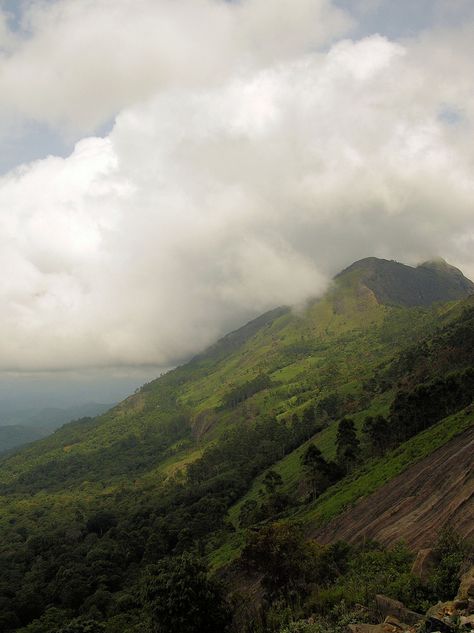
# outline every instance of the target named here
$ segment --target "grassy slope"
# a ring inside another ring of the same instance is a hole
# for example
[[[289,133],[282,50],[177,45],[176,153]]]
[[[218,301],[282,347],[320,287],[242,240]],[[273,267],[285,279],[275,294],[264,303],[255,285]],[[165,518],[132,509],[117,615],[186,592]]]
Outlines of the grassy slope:
[[[319,447],[326,459],[335,459],[335,442],[337,427],[337,423],[332,423],[322,431],[290,453],[274,465],[272,469],[280,474],[284,483],[282,491],[290,494],[294,492],[302,475],[301,458],[307,447],[312,443]],[[387,392],[373,400],[367,408],[358,412],[352,416],[359,431],[363,423],[365,416],[370,415],[383,414],[387,411],[391,396],[391,392]],[[257,499],[267,470],[254,480],[252,487],[245,496],[236,503],[229,511],[229,516],[233,524],[237,525],[240,508],[246,500]]]
[[[418,434],[384,457],[365,464],[363,468],[334,486],[323,495],[313,504],[297,515],[303,522],[312,523],[324,523],[354,504],[357,500],[370,494],[398,475],[411,465],[426,457],[474,424],[474,413],[471,406],[467,409],[446,418],[427,430]]]
[[[411,439],[382,458],[369,461],[362,467],[330,488],[313,503],[296,509],[288,514],[287,519],[298,522],[309,527],[325,523],[355,504],[358,500],[369,495],[411,466],[426,457],[464,431],[474,425],[474,411],[471,406],[466,409],[445,419]],[[213,569],[217,569],[236,559],[239,555],[245,539],[245,530],[237,529],[236,533],[223,545],[211,554],[210,563]],[[300,448],[279,462],[275,469],[279,471],[287,484],[293,482],[294,473],[290,465],[297,461],[301,452]],[[235,521],[241,501],[229,511],[231,517]],[[258,486],[257,482],[246,498],[257,494]],[[316,445],[320,438],[316,437]]]

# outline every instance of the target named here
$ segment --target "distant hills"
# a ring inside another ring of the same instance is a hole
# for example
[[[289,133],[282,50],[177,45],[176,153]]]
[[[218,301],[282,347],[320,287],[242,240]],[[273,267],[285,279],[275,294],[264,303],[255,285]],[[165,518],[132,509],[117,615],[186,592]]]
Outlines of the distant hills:
[[[0,402],[0,453],[34,441],[48,435],[61,425],[76,419],[88,417],[94,417],[110,409],[111,404],[87,403],[65,408],[53,407],[41,409],[19,409],[11,405]]]
[[[343,583],[349,568],[349,546],[338,545],[326,550],[311,541],[315,535],[331,545],[333,533],[355,543],[365,543],[366,537],[390,544],[402,537],[412,549],[432,547],[437,534],[448,525],[468,537],[472,531],[467,518],[474,512],[469,450],[474,424],[474,284],[455,268],[440,260],[413,267],[391,261],[369,258],[356,262],[337,275],[325,295],[308,302],[304,309],[276,308],[231,333],[185,364],[148,383],[124,401],[96,417],[85,416],[0,460],[0,605],[4,605],[0,621],[4,631],[55,631],[76,616],[103,621],[106,632],[139,630],[145,614],[140,598],[143,570],[157,563],[167,569],[185,553],[201,556],[226,582],[236,608],[233,631],[255,631],[238,618],[254,618],[271,604],[268,586],[281,598],[284,591],[279,557],[290,545],[296,547],[296,561],[310,539],[313,554],[334,575],[322,578],[316,575],[301,589],[307,571],[296,574],[292,597],[301,614],[336,607],[336,598],[356,603],[373,598],[384,569],[372,572],[363,596],[348,594]],[[391,562],[387,574],[392,578],[401,564],[403,573],[391,590],[394,599],[402,588],[415,586],[409,578],[410,551]],[[459,460],[451,478],[442,476],[444,459]],[[259,557],[255,546],[274,545],[272,538],[287,538]],[[372,550],[367,565],[387,560],[379,549]],[[254,574],[246,566],[252,554],[260,566]],[[435,490],[426,475],[432,467]],[[353,577],[350,587],[360,586]]]

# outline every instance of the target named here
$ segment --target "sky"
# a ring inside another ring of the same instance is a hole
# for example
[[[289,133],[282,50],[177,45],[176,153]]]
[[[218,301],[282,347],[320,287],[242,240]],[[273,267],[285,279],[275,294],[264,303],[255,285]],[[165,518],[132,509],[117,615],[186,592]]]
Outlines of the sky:
[[[415,264],[440,255],[474,278],[474,71],[474,2],[468,0],[83,0],[0,0],[0,263],[3,273],[0,279],[0,398],[65,401],[118,399],[162,371],[188,359],[228,331],[278,304],[300,304],[324,291],[333,275],[356,259],[373,255]]]

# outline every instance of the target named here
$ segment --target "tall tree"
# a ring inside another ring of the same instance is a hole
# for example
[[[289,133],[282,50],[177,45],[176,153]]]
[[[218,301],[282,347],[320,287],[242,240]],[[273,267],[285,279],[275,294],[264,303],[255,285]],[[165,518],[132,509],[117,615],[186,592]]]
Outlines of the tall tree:
[[[349,418],[343,418],[338,425],[336,440],[337,458],[338,463],[341,468],[346,474],[352,470],[356,464],[360,453],[360,445],[353,420]]]
[[[329,471],[330,471],[328,462],[324,458],[319,448],[314,444],[310,444],[310,445],[302,456],[302,463],[305,473],[306,480],[310,488],[311,498],[316,498],[326,490],[330,483]]]
[[[387,419],[380,415],[374,416],[376,417],[369,416],[364,419],[363,431],[368,447],[370,453],[379,456],[383,456],[388,449],[391,443],[391,428]]]

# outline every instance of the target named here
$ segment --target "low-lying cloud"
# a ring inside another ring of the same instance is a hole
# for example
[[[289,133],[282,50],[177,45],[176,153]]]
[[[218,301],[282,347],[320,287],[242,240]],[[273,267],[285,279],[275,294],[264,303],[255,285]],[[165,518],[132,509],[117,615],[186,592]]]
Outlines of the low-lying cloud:
[[[274,305],[297,303],[323,291],[332,275],[355,259],[373,254],[413,263],[440,254],[474,276],[474,147],[471,143],[474,119],[473,26],[427,32],[410,41],[394,42],[375,35],[356,41],[338,38],[351,21],[327,2],[250,0],[232,7],[209,1],[145,2],[57,2],[52,20],[44,7],[31,17],[36,35],[5,62],[14,66],[37,50],[40,60],[57,59],[44,42],[54,20],[66,21],[54,40],[70,39],[69,22],[80,7],[87,7],[87,24],[98,14],[122,22],[122,12],[135,10],[140,29],[129,14],[130,42],[115,46],[112,33],[105,29],[102,49],[92,42],[80,75],[56,84],[49,76],[70,62],[61,60],[33,83],[32,93],[45,80],[55,89],[30,101],[14,90],[12,101],[62,125],[65,119],[89,127],[120,108],[112,131],[106,138],[84,138],[69,158],[50,157],[19,168],[0,178],[0,295],[3,307],[0,319],[0,369],[15,371],[47,370],[148,364],[167,366],[198,351],[230,328]],[[146,36],[135,51],[132,35],[160,17],[160,9],[185,25],[186,43],[171,36],[151,54]],[[102,51],[111,70],[110,85],[103,78],[102,60],[92,61]],[[191,46],[191,34],[199,17],[207,26]],[[94,81],[111,99],[93,99]],[[195,53],[203,74],[185,67]],[[91,103],[73,103],[75,95],[90,95]],[[282,30],[291,4],[291,29]],[[36,67],[25,60],[25,73]],[[165,56],[164,44],[175,47]],[[141,59],[145,67],[134,77]]]

